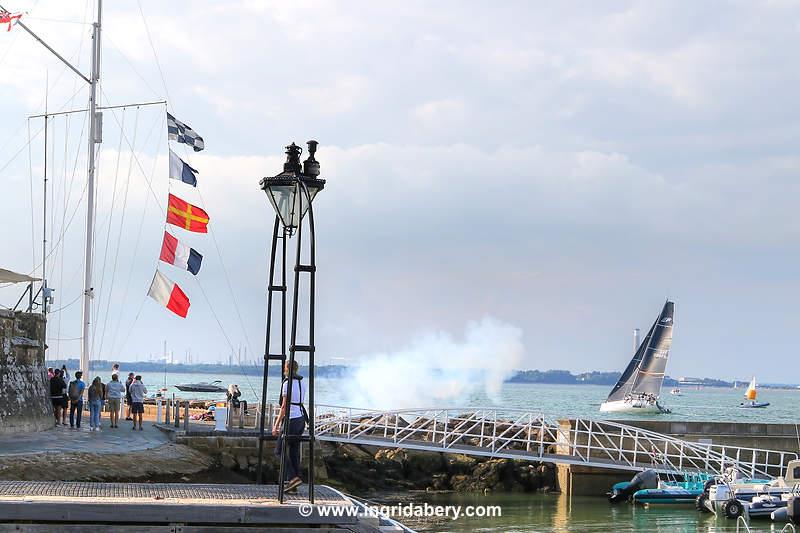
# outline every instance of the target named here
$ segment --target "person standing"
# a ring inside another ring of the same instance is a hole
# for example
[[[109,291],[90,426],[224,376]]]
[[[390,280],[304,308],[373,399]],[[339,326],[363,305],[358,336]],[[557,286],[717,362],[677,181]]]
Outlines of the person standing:
[[[64,388],[60,370],[57,369],[52,372],[52,376],[49,381],[50,393],[55,420],[55,425],[59,426],[62,419],[62,413],[64,397]]]
[[[143,384],[141,375],[136,375],[134,380],[129,389],[131,400],[131,411],[133,423],[132,430],[135,430],[137,426],[136,422],[138,417],[138,429],[142,431],[142,421],[144,410],[144,401],[147,390],[144,384]]]
[[[120,413],[121,400],[126,390],[125,385],[120,382],[118,373],[116,374],[112,374],[111,381],[106,385],[107,393],[107,399],[110,415],[111,428],[118,428],[118,424]]]
[[[94,378],[88,392],[88,397],[90,413],[90,431],[100,431],[100,420],[102,407],[102,403],[104,398],[104,388],[100,377],[98,376]]]
[[[48,367],[47,370],[47,378],[50,379],[55,375],[54,370],[52,367]]]
[[[82,397],[85,387],[85,383],[81,380],[82,376],[82,371],[75,371],[75,379],[69,383],[68,392],[70,403],[70,427],[80,429],[83,405],[83,397]]]
[[[134,420],[131,416],[131,405],[132,401],[130,391],[130,387],[134,380],[134,372],[129,372],[128,376],[125,384],[126,392],[125,398],[127,406],[126,411],[126,416],[125,420],[128,421]]]
[[[67,419],[69,410],[69,398],[68,394],[69,380],[68,373],[65,366],[63,366],[61,372],[60,377],[62,385],[61,425],[66,427],[67,423]]]
[[[294,361],[292,376],[291,405],[287,407],[287,390],[290,362],[287,361],[283,372],[287,377],[283,382],[280,403],[280,410],[272,432],[275,437],[282,430],[284,417],[289,416],[288,435],[282,435],[276,443],[275,454],[280,456],[282,449],[281,439],[285,438],[289,456],[285,466],[285,480],[289,482],[285,487],[285,491],[292,491],[302,484],[300,464],[300,438],[304,432],[308,416],[303,404],[305,388],[302,384],[302,376],[297,375],[299,368],[298,363]]]

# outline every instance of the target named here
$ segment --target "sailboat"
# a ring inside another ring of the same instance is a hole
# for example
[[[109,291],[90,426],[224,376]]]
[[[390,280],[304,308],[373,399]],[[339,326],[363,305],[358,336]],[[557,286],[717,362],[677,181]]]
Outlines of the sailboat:
[[[606,400],[600,407],[600,412],[661,413],[670,413],[658,401],[671,345],[674,320],[674,302],[666,301],[660,313],[654,322],[623,373]]]
[[[756,379],[754,375],[745,393],[745,398],[747,401],[740,403],[739,408],[765,408],[771,404],[768,402],[757,402]]]

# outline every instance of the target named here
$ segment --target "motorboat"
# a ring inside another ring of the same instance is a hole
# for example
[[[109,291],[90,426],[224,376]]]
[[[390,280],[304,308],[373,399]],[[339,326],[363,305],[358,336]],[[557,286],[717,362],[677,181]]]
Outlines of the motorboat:
[[[768,402],[758,402],[757,398],[756,379],[754,375],[745,393],[745,397],[746,401],[740,403],[739,408],[765,408],[771,404]]]
[[[676,388],[671,389],[670,394],[676,396],[681,396],[682,394],[681,389],[676,387]]]
[[[670,411],[658,402],[672,340],[674,312],[674,302],[666,301],[661,311],[616,384],[613,388],[606,401],[601,404],[600,412],[649,413],[669,413]]]
[[[217,393],[227,392],[227,389],[221,385],[223,381],[217,380],[210,382],[204,382],[174,385],[176,388],[184,392],[194,392]]]
[[[754,498],[761,497],[760,507],[767,507],[770,503],[762,497],[776,497],[780,498],[786,495],[792,494],[800,488],[800,460],[796,459],[789,462],[786,475],[772,480],[758,479],[739,479],[735,469],[731,469],[720,479],[718,484],[709,487],[707,497],[704,493],[698,500],[698,507],[701,498],[706,508],[717,515],[721,515],[734,519],[751,509]],[[775,506],[770,511],[775,511]]]
[[[707,474],[699,473],[686,473],[682,475],[684,481],[670,480],[659,480],[658,487],[651,489],[641,489],[634,493],[631,500],[635,503],[650,505],[694,505],[697,498],[705,489],[706,483],[713,478]]]

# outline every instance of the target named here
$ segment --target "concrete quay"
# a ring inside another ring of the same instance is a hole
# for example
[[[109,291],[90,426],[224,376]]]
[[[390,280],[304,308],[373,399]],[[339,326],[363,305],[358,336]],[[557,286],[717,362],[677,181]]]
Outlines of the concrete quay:
[[[276,485],[167,484],[40,482],[0,481],[0,529],[31,532],[48,531],[84,531],[90,528],[111,528],[115,531],[156,532],[223,531],[272,531],[293,532],[307,530],[335,532],[379,533],[399,530],[374,518],[343,512],[341,516],[331,516],[320,509],[335,507],[356,509],[354,502],[339,492],[326,486],[317,486],[315,506],[308,504],[308,495],[305,488],[287,497],[283,504],[278,502]]]

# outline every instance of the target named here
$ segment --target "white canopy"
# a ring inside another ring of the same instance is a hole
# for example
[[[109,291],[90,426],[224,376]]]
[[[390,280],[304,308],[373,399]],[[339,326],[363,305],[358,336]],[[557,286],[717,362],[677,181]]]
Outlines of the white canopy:
[[[40,278],[31,277],[26,275],[17,273],[12,271],[0,268],[0,283],[16,283],[27,282],[40,281]]]

